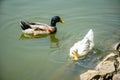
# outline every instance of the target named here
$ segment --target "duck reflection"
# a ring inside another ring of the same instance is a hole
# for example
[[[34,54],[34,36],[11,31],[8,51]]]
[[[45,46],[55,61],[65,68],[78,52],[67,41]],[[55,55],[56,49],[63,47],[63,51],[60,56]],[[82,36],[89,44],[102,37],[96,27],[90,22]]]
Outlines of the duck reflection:
[[[56,38],[55,34],[51,34],[50,36],[51,46],[49,47],[54,48],[58,48],[59,46],[59,40],[60,39]],[[55,44],[55,45],[54,46],[54,44]]]
[[[50,43],[51,41],[50,48],[58,48],[59,46],[59,40],[60,39],[56,38],[55,34],[56,35],[56,33],[54,34],[47,34],[37,35],[37,36],[25,34],[21,34],[20,39],[24,40],[25,39],[32,39],[45,38],[50,37]]]
[[[45,38],[49,36],[48,34],[39,35],[35,36],[32,34],[21,34],[20,39],[36,39],[41,38]]]

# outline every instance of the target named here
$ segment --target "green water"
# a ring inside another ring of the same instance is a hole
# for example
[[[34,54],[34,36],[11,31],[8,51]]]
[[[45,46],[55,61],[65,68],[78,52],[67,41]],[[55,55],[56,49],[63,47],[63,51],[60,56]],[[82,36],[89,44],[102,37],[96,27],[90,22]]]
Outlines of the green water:
[[[0,3],[0,80],[79,80],[79,75],[89,69],[93,69],[100,60],[112,50],[111,46],[115,43],[119,41],[120,41],[120,1],[118,0],[1,0]],[[48,24],[50,23],[51,16],[59,15],[63,20],[64,18],[65,23],[64,25],[60,24],[57,24],[58,31],[56,34],[52,35],[42,36],[39,38],[33,38],[31,37],[27,38],[23,37],[20,26],[19,24],[21,20],[25,21],[36,22],[40,22]],[[81,60],[78,62],[72,62],[70,58],[68,56],[70,47],[76,42],[82,39],[89,29],[93,29],[95,37],[95,39],[94,37],[95,46],[94,50],[89,53],[86,57],[85,59]]]

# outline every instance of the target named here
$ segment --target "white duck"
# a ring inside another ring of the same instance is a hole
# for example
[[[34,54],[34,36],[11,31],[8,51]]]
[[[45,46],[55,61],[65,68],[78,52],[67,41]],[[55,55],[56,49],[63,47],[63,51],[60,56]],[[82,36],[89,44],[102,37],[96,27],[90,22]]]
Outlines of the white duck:
[[[93,31],[94,30],[90,29],[84,38],[80,41],[79,41],[73,45],[70,49],[70,53],[69,54],[71,58],[72,56],[73,60],[77,60],[76,61],[80,58],[79,57],[85,56],[91,49],[92,51],[92,49],[94,46],[94,39],[93,41],[94,37]]]

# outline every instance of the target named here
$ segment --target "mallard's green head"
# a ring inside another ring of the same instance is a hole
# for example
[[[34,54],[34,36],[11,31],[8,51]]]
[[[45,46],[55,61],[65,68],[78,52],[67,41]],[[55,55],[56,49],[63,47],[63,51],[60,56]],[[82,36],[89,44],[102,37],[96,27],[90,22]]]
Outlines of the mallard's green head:
[[[56,26],[56,23],[61,22],[63,25],[64,23],[64,21],[58,16],[54,16],[53,18],[52,16],[51,22],[51,26]]]

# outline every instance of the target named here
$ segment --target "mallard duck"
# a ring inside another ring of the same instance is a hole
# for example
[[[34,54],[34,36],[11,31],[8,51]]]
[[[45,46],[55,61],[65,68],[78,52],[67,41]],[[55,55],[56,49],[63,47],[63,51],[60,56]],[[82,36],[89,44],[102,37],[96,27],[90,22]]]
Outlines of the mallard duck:
[[[26,34],[31,34],[35,35],[44,34],[51,34],[56,32],[56,30],[57,32],[56,23],[61,22],[63,25],[64,21],[58,16],[54,16],[53,18],[52,16],[51,23],[52,24],[48,25],[43,23],[35,22],[27,22],[21,21],[20,25],[23,33]]]
[[[73,45],[70,49],[70,54],[69,52],[70,57],[74,58],[72,59],[76,61],[80,59],[78,58],[84,56],[90,51],[90,49],[91,51],[94,46],[94,41],[93,40],[94,36],[93,31],[94,30],[90,29],[84,38],[80,41],[79,41]]]

